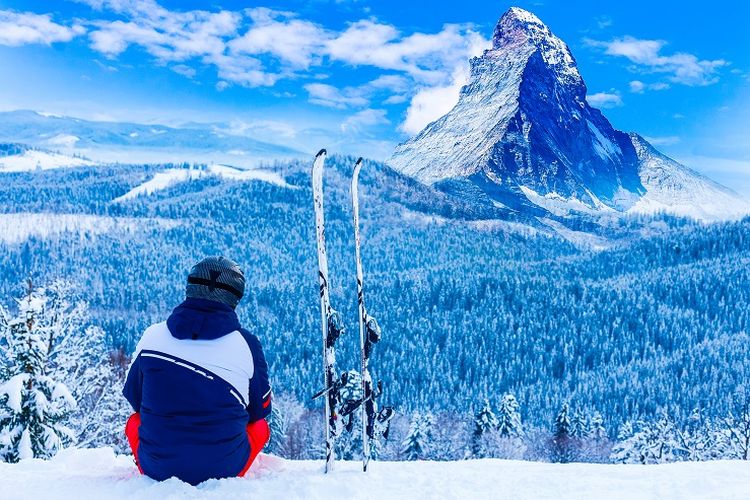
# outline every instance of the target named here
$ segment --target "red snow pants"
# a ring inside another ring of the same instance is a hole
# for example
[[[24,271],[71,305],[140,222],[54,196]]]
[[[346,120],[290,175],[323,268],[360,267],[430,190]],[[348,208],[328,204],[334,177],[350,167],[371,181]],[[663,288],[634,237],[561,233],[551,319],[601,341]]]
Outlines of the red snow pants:
[[[246,430],[251,452],[248,460],[238,477],[244,476],[257,456],[268,441],[270,437],[270,429],[265,419],[262,419],[247,425]],[[138,460],[139,430],[141,419],[139,413],[133,413],[129,418],[126,424],[125,433],[134,456],[136,464],[142,475],[143,473]]]

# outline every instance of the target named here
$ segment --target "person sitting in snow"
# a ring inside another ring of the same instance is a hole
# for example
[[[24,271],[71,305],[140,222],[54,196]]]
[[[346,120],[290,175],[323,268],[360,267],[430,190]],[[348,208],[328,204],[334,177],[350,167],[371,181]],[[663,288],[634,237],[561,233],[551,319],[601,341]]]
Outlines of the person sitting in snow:
[[[194,265],[187,279],[185,301],[174,309],[168,320],[148,327],[137,345],[122,393],[136,411],[127,422],[125,431],[139,470],[156,481],[175,477],[194,485],[209,479],[243,476],[270,437],[269,427],[265,419],[271,412],[271,394],[267,366],[259,340],[240,325],[234,309],[244,294],[245,278],[236,262],[222,257],[209,257]]]

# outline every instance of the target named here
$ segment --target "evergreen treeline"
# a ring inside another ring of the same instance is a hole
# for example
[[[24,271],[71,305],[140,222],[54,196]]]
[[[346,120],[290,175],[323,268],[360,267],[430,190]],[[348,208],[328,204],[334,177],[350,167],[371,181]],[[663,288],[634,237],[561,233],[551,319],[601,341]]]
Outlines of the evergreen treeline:
[[[383,403],[395,405],[402,414],[460,415],[459,422],[485,398],[512,393],[525,413],[526,429],[548,429],[566,400],[575,408],[599,410],[610,441],[625,422],[657,420],[661,408],[670,408],[674,422],[684,422],[697,407],[706,420],[728,418],[735,392],[743,388],[750,355],[747,331],[750,308],[750,221],[705,225],[665,217],[612,221],[605,231],[617,240],[610,249],[591,251],[510,221],[497,221],[492,208],[470,205],[404,178],[382,165],[367,163],[362,178],[363,255],[368,306],[383,328],[383,339],[372,356],[372,374],[386,386]],[[194,262],[208,254],[225,254],[240,262],[248,276],[247,294],[238,310],[243,322],[261,338],[269,361],[275,391],[305,403],[298,412],[315,414],[308,397],[322,385],[314,232],[307,162],[269,166],[283,172],[291,189],[262,182],[235,182],[209,177],[181,183],[150,195],[121,203],[111,202],[167,166],[113,166],[5,174],[0,185],[0,217],[29,212],[70,213],[129,218],[133,224],[108,232],[87,231],[29,238],[20,244],[0,244],[1,295],[11,298],[28,275],[72,280],[89,305],[91,320],[106,332],[108,349],[130,352],[146,325],[163,319],[182,298],[186,273]],[[351,331],[340,340],[339,368],[357,367],[356,303],[348,184],[353,158],[332,158],[326,174],[326,202],[333,306],[340,310]]]

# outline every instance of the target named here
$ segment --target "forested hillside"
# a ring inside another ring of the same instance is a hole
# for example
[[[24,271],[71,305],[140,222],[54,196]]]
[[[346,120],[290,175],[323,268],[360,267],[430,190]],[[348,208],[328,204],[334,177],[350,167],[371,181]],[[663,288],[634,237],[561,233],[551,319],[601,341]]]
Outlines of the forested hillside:
[[[611,433],[625,420],[654,415],[666,406],[680,419],[699,407],[709,416],[727,412],[734,392],[743,387],[750,356],[747,333],[750,301],[750,220],[709,226],[670,218],[612,220],[609,249],[595,250],[570,243],[529,220],[519,220],[490,206],[473,206],[410,180],[379,164],[368,162],[362,174],[361,212],[368,307],[383,328],[383,340],[372,357],[371,371],[386,384],[384,400],[406,414],[415,409],[475,414],[487,397],[496,402],[506,393],[516,394],[526,423],[548,427],[565,401],[591,414],[598,410]],[[89,304],[94,321],[105,330],[111,346],[132,350],[144,326],[163,318],[182,299],[184,278],[191,265],[205,255],[224,254],[240,262],[248,277],[247,293],[238,310],[243,321],[262,339],[271,367],[275,391],[305,401],[322,383],[314,233],[308,163],[296,162],[267,166],[285,177],[288,187],[260,181],[238,182],[208,175],[122,202],[111,201],[150,179],[167,166],[108,166],[3,174],[0,186],[0,219],[5,235],[0,245],[1,295],[8,305],[29,274],[39,283],[62,277],[73,281]],[[340,342],[339,368],[355,367],[356,325],[354,262],[348,180],[354,159],[337,157],[328,161],[326,201],[333,306],[341,311],[350,331]]]

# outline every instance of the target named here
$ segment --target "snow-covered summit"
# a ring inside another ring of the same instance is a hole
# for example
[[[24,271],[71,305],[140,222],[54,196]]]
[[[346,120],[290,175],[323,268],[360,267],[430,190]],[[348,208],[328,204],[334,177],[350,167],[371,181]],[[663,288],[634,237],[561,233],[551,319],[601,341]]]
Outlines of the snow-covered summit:
[[[585,88],[583,80],[579,72],[574,58],[568,47],[561,39],[554,35],[548,27],[534,14],[518,7],[511,7],[498,21],[493,34],[493,51],[508,46],[521,43],[531,43],[538,48],[542,57],[548,65],[556,70],[559,75],[569,80],[570,84],[583,86],[585,98]]]
[[[396,148],[388,163],[401,172],[448,191],[476,193],[477,186],[493,203],[530,215],[612,212],[645,211],[657,206],[658,210],[683,215],[705,214],[708,219],[732,218],[749,205],[737,195],[714,183],[706,184],[706,179],[672,161],[669,190],[665,190],[650,181],[655,164],[639,153],[630,135],[615,129],[599,110],[590,106],[586,100],[587,90],[570,49],[536,15],[514,6],[500,18],[494,31],[492,48],[472,60],[469,81],[462,89],[457,104],[450,112],[429,125],[416,136]],[[740,209],[723,213],[729,199]],[[722,201],[715,201],[711,196],[720,196]],[[707,188],[695,192],[697,185]]]

